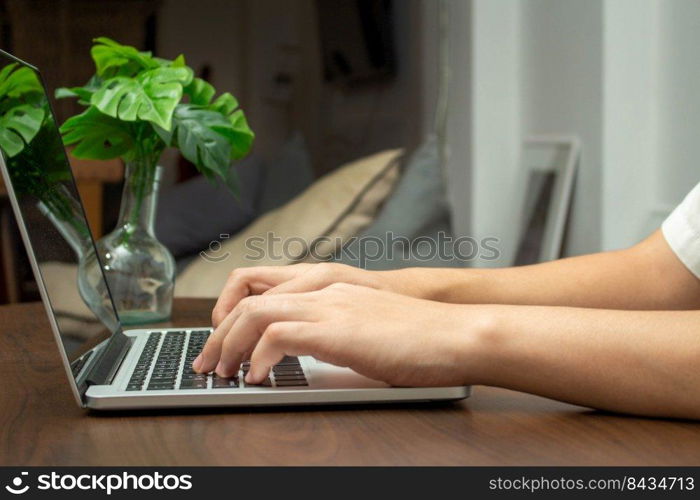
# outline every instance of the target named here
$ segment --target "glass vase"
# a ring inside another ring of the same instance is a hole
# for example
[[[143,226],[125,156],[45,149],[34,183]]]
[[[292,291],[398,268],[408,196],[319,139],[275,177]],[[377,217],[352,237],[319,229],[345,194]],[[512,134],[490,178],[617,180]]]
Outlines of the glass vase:
[[[141,160],[127,162],[119,219],[115,229],[97,241],[96,247],[122,324],[132,325],[166,321],[171,316],[175,271],[175,261],[168,249],[155,238],[154,231],[154,220],[156,211],[158,189],[162,173],[162,168]]]
[[[80,204],[64,185],[58,184],[45,192],[43,198],[38,204],[39,209],[51,222],[75,253],[78,264],[78,289],[83,302],[102,323],[111,331],[116,331],[118,324],[112,306],[107,288],[97,260],[91,235]]]

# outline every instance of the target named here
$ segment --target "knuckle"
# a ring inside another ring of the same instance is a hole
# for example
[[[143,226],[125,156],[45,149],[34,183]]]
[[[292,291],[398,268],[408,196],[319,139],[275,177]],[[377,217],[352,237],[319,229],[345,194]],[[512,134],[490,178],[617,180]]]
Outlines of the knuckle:
[[[259,296],[249,296],[244,298],[239,302],[238,306],[240,314],[250,317],[254,317],[260,314],[264,306],[268,299],[265,297],[257,295]]]
[[[208,341],[202,349],[201,353],[204,358],[209,357],[210,354],[213,354],[214,350],[213,343]]]
[[[282,343],[287,333],[287,328],[283,325],[279,323],[272,323],[265,329],[264,336],[266,341],[271,345],[278,345]]]
[[[256,296],[249,296],[242,298],[239,302],[236,307],[240,313],[248,313],[252,311],[256,306]]]
[[[231,271],[230,270],[229,276],[228,278],[229,282],[235,281],[243,278],[245,271],[243,268],[236,268]]]
[[[347,283],[341,282],[335,282],[333,283],[327,287],[330,291],[341,292],[347,291],[353,288],[353,285]]]
[[[283,334],[283,327],[278,323],[271,323],[265,330],[264,335],[269,342],[276,342],[280,340],[280,338]]]
[[[325,278],[330,279],[336,275],[336,268],[337,264],[326,262],[322,262],[324,263],[319,263],[314,266],[313,271],[316,275],[322,277],[320,278]]]
[[[226,335],[226,332],[222,332],[220,333],[215,333],[211,335],[205,344],[202,350],[205,351],[210,351],[214,349],[222,343]]]
[[[336,264],[335,263],[327,262],[322,262],[317,264],[315,268],[321,272],[329,272],[334,270],[336,266]]]
[[[221,338],[221,356],[224,357],[228,355],[228,354],[232,349],[233,335],[228,335],[228,334]]]

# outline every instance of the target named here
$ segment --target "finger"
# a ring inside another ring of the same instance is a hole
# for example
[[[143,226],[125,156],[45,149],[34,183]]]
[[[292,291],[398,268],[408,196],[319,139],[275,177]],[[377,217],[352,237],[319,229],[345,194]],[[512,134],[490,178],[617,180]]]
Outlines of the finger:
[[[226,317],[222,323],[217,327],[207,341],[199,356],[194,361],[192,367],[198,373],[207,373],[216,369],[218,374],[218,364],[221,358],[224,339],[228,336],[239,317],[244,313],[258,308],[263,302],[269,305],[271,302],[283,305],[290,299],[282,294],[277,296],[266,298],[250,296],[242,299]],[[301,294],[297,294],[291,297],[294,302],[302,302],[307,301],[311,297],[306,297]],[[231,364],[236,365],[238,356],[234,352]],[[250,345],[250,351],[255,346]]]
[[[270,324],[282,321],[314,321],[314,308],[310,306],[307,294],[296,294],[267,297],[259,297],[252,301],[246,301],[246,305],[231,327],[222,344],[220,358],[215,370],[218,375],[226,377],[237,373],[242,359],[248,351],[254,351],[257,343],[262,334]]]
[[[338,273],[333,271],[333,266],[325,264],[312,265],[309,269],[293,278],[271,288],[264,292],[266,295],[276,294],[308,292],[320,290],[339,279]]]
[[[192,364],[193,370],[198,373],[207,373],[213,370],[220,358],[221,346],[225,337],[231,328],[239,312],[233,310],[226,317],[214,330],[207,340],[202,350]]]
[[[245,311],[253,307],[250,303],[256,300],[254,296],[249,296],[242,299],[218,326],[210,336],[198,357],[194,361],[192,365],[193,369],[199,373],[208,373],[215,369],[220,359],[223,342],[225,338],[229,333],[233,325],[241,314]]]
[[[259,384],[269,375],[270,369],[282,359],[285,355],[296,356],[307,354],[313,355],[315,351],[313,344],[315,323],[300,321],[285,321],[270,324],[265,330],[251,356],[251,363],[250,370],[245,380],[248,384]]]
[[[265,267],[243,268],[236,269],[232,272],[223,288],[212,312],[212,324],[216,328],[242,299],[250,295],[260,294],[269,289],[293,278],[304,270],[296,266],[267,266]]]

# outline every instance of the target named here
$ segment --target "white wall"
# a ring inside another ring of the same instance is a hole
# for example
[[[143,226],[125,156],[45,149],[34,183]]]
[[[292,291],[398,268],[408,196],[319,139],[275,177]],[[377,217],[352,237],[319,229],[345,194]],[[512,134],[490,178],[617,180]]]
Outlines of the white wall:
[[[506,253],[497,265],[509,264],[519,221],[515,180],[522,137],[538,133],[578,134],[582,140],[583,150],[566,250],[569,255],[630,246],[656,229],[670,210],[700,178],[700,139],[700,66],[696,57],[700,40],[700,2],[693,0],[451,0],[451,31],[469,33],[468,39],[451,47],[452,83],[451,113],[462,118],[452,118],[450,128],[452,180],[466,187],[461,197],[453,196],[454,209],[463,218],[454,226],[458,234],[503,236]]]
[[[700,46],[700,3],[696,0],[659,1],[658,21],[659,25],[658,46],[659,74],[658,89],[659,108],[658,119],[658,150],[654,181],[654,196],[659,211],[666,210],[680,201],[683,195],[700,180],[700,58],[697,51]]]
[[[519,50],[522,70],[519,75],[522,106],[520,118],[522,134],[574,134],[580,137],[583,147],[577,180],[568,248],[571,253],[583,253],[597,250],[600,244],[600,196],[602,139],[600,135],[602,90],[601,74],[602,66],[602,31],[601,0],[519,0],[522,11],[521,22],[522,26]]]
[[[651,220],[654,203],[653,178],[658,167],[657,146],[660,131],[657,118],[660,102],[658,91],[658,77],[663,72],[657,52],[659,3],[655,0],[617,0],[604,2],[604,41],[602,81],[603,93],[601,130],[603,143],[603,168],[601,180],[602,202],[601,209],[601,249],[623,248],[639,241],[652,231],[659,222]]]
[[[513,207],[511,203],[516,186],[521,128],[518,118],[521,114],[519,41],[521,28],[519,3],[509,0],[474,0],[472,9],[471,54],[471,124],[469,128],[471,152],[471,235],[476,238],[496,237],[502,241],[503,256],[500,261],[478,262],[482,265],[497,265],[511,260],[513,247],[508,243],[517,239],[517,227],[513,223]],[[458,154],[452,156],[453,163],[458,161]],[[456,145],[458,138],[453,136],[450,140]]]

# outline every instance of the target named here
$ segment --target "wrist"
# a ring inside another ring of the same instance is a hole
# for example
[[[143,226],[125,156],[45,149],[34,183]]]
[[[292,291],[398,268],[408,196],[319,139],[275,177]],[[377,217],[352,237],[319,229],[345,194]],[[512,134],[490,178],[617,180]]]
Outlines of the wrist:
[[[444,300],[450,296],[450,290],[454,290],[456,285],[455,278],[455,270],[440,269],[432,268],[404,268],[399,270],[382,271],[384,281],[388,284],[387,289],[391,291],[416,298],[441,302],[450,302],[450,300]]]
[[[505,327],[504,314],[504,306],[494,305],[459,305],[462,314],[456,315],[459,326],[459,341],[456,350],[460,355],[459,365],[461,369],[462,377],[466,384],[489,385],[495,385],[498,376],[503,367],[501,355],[505,346],[507,332]]]

